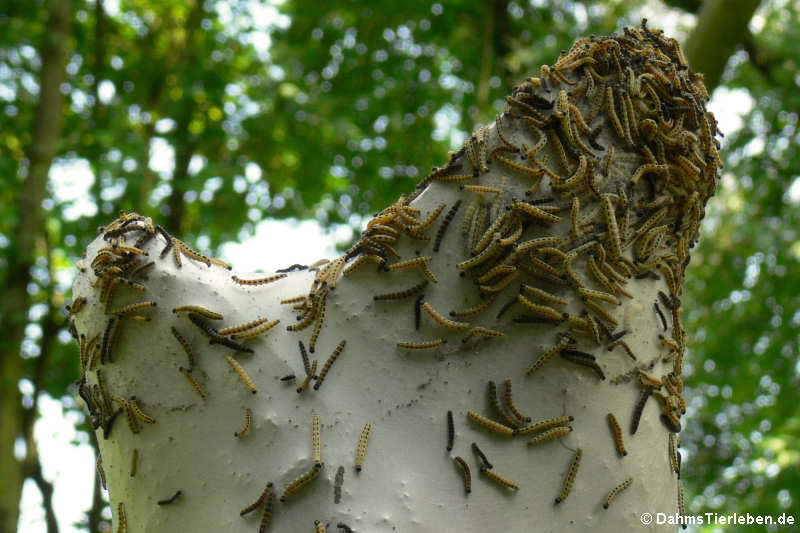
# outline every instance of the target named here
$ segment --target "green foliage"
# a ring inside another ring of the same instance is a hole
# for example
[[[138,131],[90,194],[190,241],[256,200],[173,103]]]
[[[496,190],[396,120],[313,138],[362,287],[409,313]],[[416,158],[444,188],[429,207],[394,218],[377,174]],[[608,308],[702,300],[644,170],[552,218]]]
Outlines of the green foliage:
[[[753,109],[743,117],[743,128],[724,139],[725,166],[718,196],[712,200],[699,249],[695,250],[687,277],[686,328],[690,333],[692,418],[682,438],[691,456],[686,475],[692,493],[697,494],[692,509],[722,512],[747,512],[775,516],[796,508],[800,476],[800,363],[798,359],[799,295],[800,279],[798,233],[800,226],[800,152],[797,147],[799,96],[797,90],[797,67],[800,38],[795,30],[800,22],[799,13],[768,5],[763,11],[765,29],[756,40],[768,60],[768,79],[742,53],[735,55],[723,82],[730,88],[745,89],[755,101]],[[746,531],[746,525],[725,531]]]
[[[579,35],[611,32],[636,21],[633,1],[579,2],[560,0],[479,2],[459,0],[438,4],[409,0],[400,5],[359,0],[288,0],[277,7],[253,0],[122,1],[118,12],[108,12],[102,0],[75,4],[66,88],[68,94],[58,164],[80,163],[94,178],[84,195],[64,195],[65,187],[52,183],[42,208],[48,223],[30,290],[35,306],[27,313],[33,327],[23,347],[27,377],[52,396],[61,397],[78,375],[76,349],[66,332],[63,312],[76,261],[99,227],[122,208],[154,216],[172,231],[209,250],[251,232],[263,217],[314,217],[323,224],[354,224],[414,187],[474,126],[492,119],[511,87],[553,59]],[[687,485],[694,510],[747,511],[772,515],[787,510],[800,483],[798,328],[800,195],[798,139],[798,13],[775,1],[763,7],[764,24],[754,40],[764,56],[758,70],[742,55],[735,56],[724,84],[748,91],[756,103],[740,130],[724,140],[725,175],[718,197],[712,200],[704,239],[695,251],[686,291],[685,318],[691,342],[691,421],[683,436]],[[7,251],[18,216],[16,200],[26,174],[37,100],[38,52],[46,24],[40,2],[10,0],[0,9],[0,283],[6,284]],[[172,169],[154,166],[164,148],[175,156]],[[670,2],[695,9],[699,2]],[[47,358],[43,369],[36,363],[43,353]]]

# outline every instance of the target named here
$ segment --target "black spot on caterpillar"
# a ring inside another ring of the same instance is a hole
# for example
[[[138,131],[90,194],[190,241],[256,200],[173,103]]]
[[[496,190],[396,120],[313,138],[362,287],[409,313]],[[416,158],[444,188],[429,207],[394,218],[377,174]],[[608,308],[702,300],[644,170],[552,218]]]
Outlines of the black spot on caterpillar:
[[[626,456],[627,452],[625,449],[623,440],[622,431],[619,423],[613,413],[608,413],[607,417],[612,433],[613,439],[614,439],[617,451],[621,456]]]
[[[177,490],[174,495],[167,499],[165,499],[157,501],[158,506],[159,505],[166,505],[171,504],[176,501],[176,499],[182,495],[182,491],[181,490]]]
[[[445,233],[453,219],[459,209],[461,204],[460,198],[451,208],[447,213],[440,226],[437,232],[434,243],[433,251],[438,252]]]
[[[571,491],[580,463],[582,455],[582,449],[579,448],[575,453],[569,467],[568,472],[563,484],[561,493],[555,500],[556,504],[563,502],[568,496]]]
[[[459,467],[463,477],[465,493],[469,494],[471,491],[471,475],[469,467],[465,461],[459,455],[453,458],[455,462]]]
[[[481,463],[481,469],[492,469],[493,465],[489,462],[486,456],[483,452],[478,446],[476,442],[473,442],[471,445],[473,451],[478,457]]]
[[[628,478],[623,482],[612,489],[607,496],[603,505],[603,509],[608,509],[611,503],[616,497],[620,492],[624,490],[630,486],[632,482],[632,478]]]
[[[454,427],[453,414],[451,410],[447,410],[447,443],[446,450],[450,452],[453,448],[454,438]]]
[[[268,482],[257,500],[240,511],[240,516],[243,516],[248,513],[251,512],[257,508],[269,497],[271,492],[273,488],[273,482]]]

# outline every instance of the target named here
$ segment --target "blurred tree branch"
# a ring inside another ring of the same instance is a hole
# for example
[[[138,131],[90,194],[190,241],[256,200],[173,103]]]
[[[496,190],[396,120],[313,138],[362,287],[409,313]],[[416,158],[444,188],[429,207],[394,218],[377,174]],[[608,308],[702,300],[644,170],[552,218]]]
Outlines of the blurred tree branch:
[[[28,286],[31,281],[31,272],[40,249],[38,245],[44,232],[43,203],[49,171],[61,138],[64,96],[61,89],[66,74],[65,69],[68,55],[72,7],[71,0],[52,0],[47,3],[47,20],[40,47],[41,66],[38,79],[39,95],[34,121],[32,140],[27,152],[29,167],[27,175],[15,203],[18,207],[18,216],[11,236],[6,293],[0,304],[0,331],[4,331],[4,341],[0,347],[0,374],[4,383],[0,390],[0,478],[5,483],[0,500],[0,531],[16,531],[19,513],[19,503],[24,477],[24,465],[15,459],[14,449],[17,438],[24,434],[24,416],[18,384],[23,375],[23,361],[20,350],[31,302]]]
[[[753,14],[760,4],[760,0],[706,0],[699,9],[696,25],[687,39],[684,47],[686,57],[692,69],[704,73],[706,86],[711,93],[718,85],[728,60],[737,46],[744,41],[748,32],[748,24]]]

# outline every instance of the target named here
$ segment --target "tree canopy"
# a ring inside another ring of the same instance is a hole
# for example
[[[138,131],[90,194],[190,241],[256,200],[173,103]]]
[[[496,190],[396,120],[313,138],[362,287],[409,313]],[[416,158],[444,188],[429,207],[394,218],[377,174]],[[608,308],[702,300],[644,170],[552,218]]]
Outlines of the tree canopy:
[[[671,1],[639,7],[633,0],[594,2],[551,0],[432,3],[410,0],[400,6],[366,1],[150,0],[6,1],[0,11],[0,279],[11,295],[0,309],[2,380],[3,439],[0,474],[14,468],[13,447],[20,437],[26,446],[20,476],[34,480],[43,494],[49,528],[55,521],[32,430],[40,394],[61,399],[66,409],[78,411],[72,385],[78,374],[77,348],[66,330],[65,310],[77,259],[98,228],[123,208],[158,218],[170,230],[205,251],[248,236],[264,218],[315,218],[321,225],[346,224],[359,231],[363,219],[409,190],[477,125],[492,120],[512,86],[552,61],[580,35],[611,33],[648,15],[651,27],[666,27],[684,42],[707,5],[725,1]],[[722,153],[725,165],[718,197],[712,200],[700,245],[693,253],[683,311],[690,340],[687,373],[691,417],[682,437],[689,510],[779,515],[790,510],[800,482],[798,326],[800,161],[797,145],[800,44],[797,1],[770,0],[739,24],[739,31],[716,35],[721,48],[733,51],[720,80],[720,92],[752,103],[737,131],[726,132]],[[97,531],[103,504],[99,490],[83,526]],[[708,47],[697,52],[698,59],[718,52]],[[42,188],[32,186],[43,168]],[[85,420],[79,429],[92,433]]]

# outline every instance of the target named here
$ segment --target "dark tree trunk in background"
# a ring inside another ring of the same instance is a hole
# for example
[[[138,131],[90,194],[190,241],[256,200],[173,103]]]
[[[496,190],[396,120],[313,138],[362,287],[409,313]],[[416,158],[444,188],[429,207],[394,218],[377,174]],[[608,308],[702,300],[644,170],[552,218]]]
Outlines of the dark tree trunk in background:
[[[24,464],[14,458],[14,442],[24,434],[22,406],[18,384],[23,372],[20,350],[30,301],[27,287],[31,279],[30,271],[34,263],[44,230],[41,203],[45,195],[48,174],[61,137],[63,98],[60,87],[64,83],[72,3],[68,0],[53,0],[47,3],[48,17],[40,49],[42,64],[39,79],[39,98],[31,144],[28,148],[29,171],[17,202],[19,217],[12,232],[11,249],[6,257],[13,258],[9,265],[4,297],[0,303],[0,328],[4,333],[0,353],[0,433],[0,477],[3,481],[3,489],[0,494],[0,531],[16,531],[19,512],[19,503],[24,475]]]

